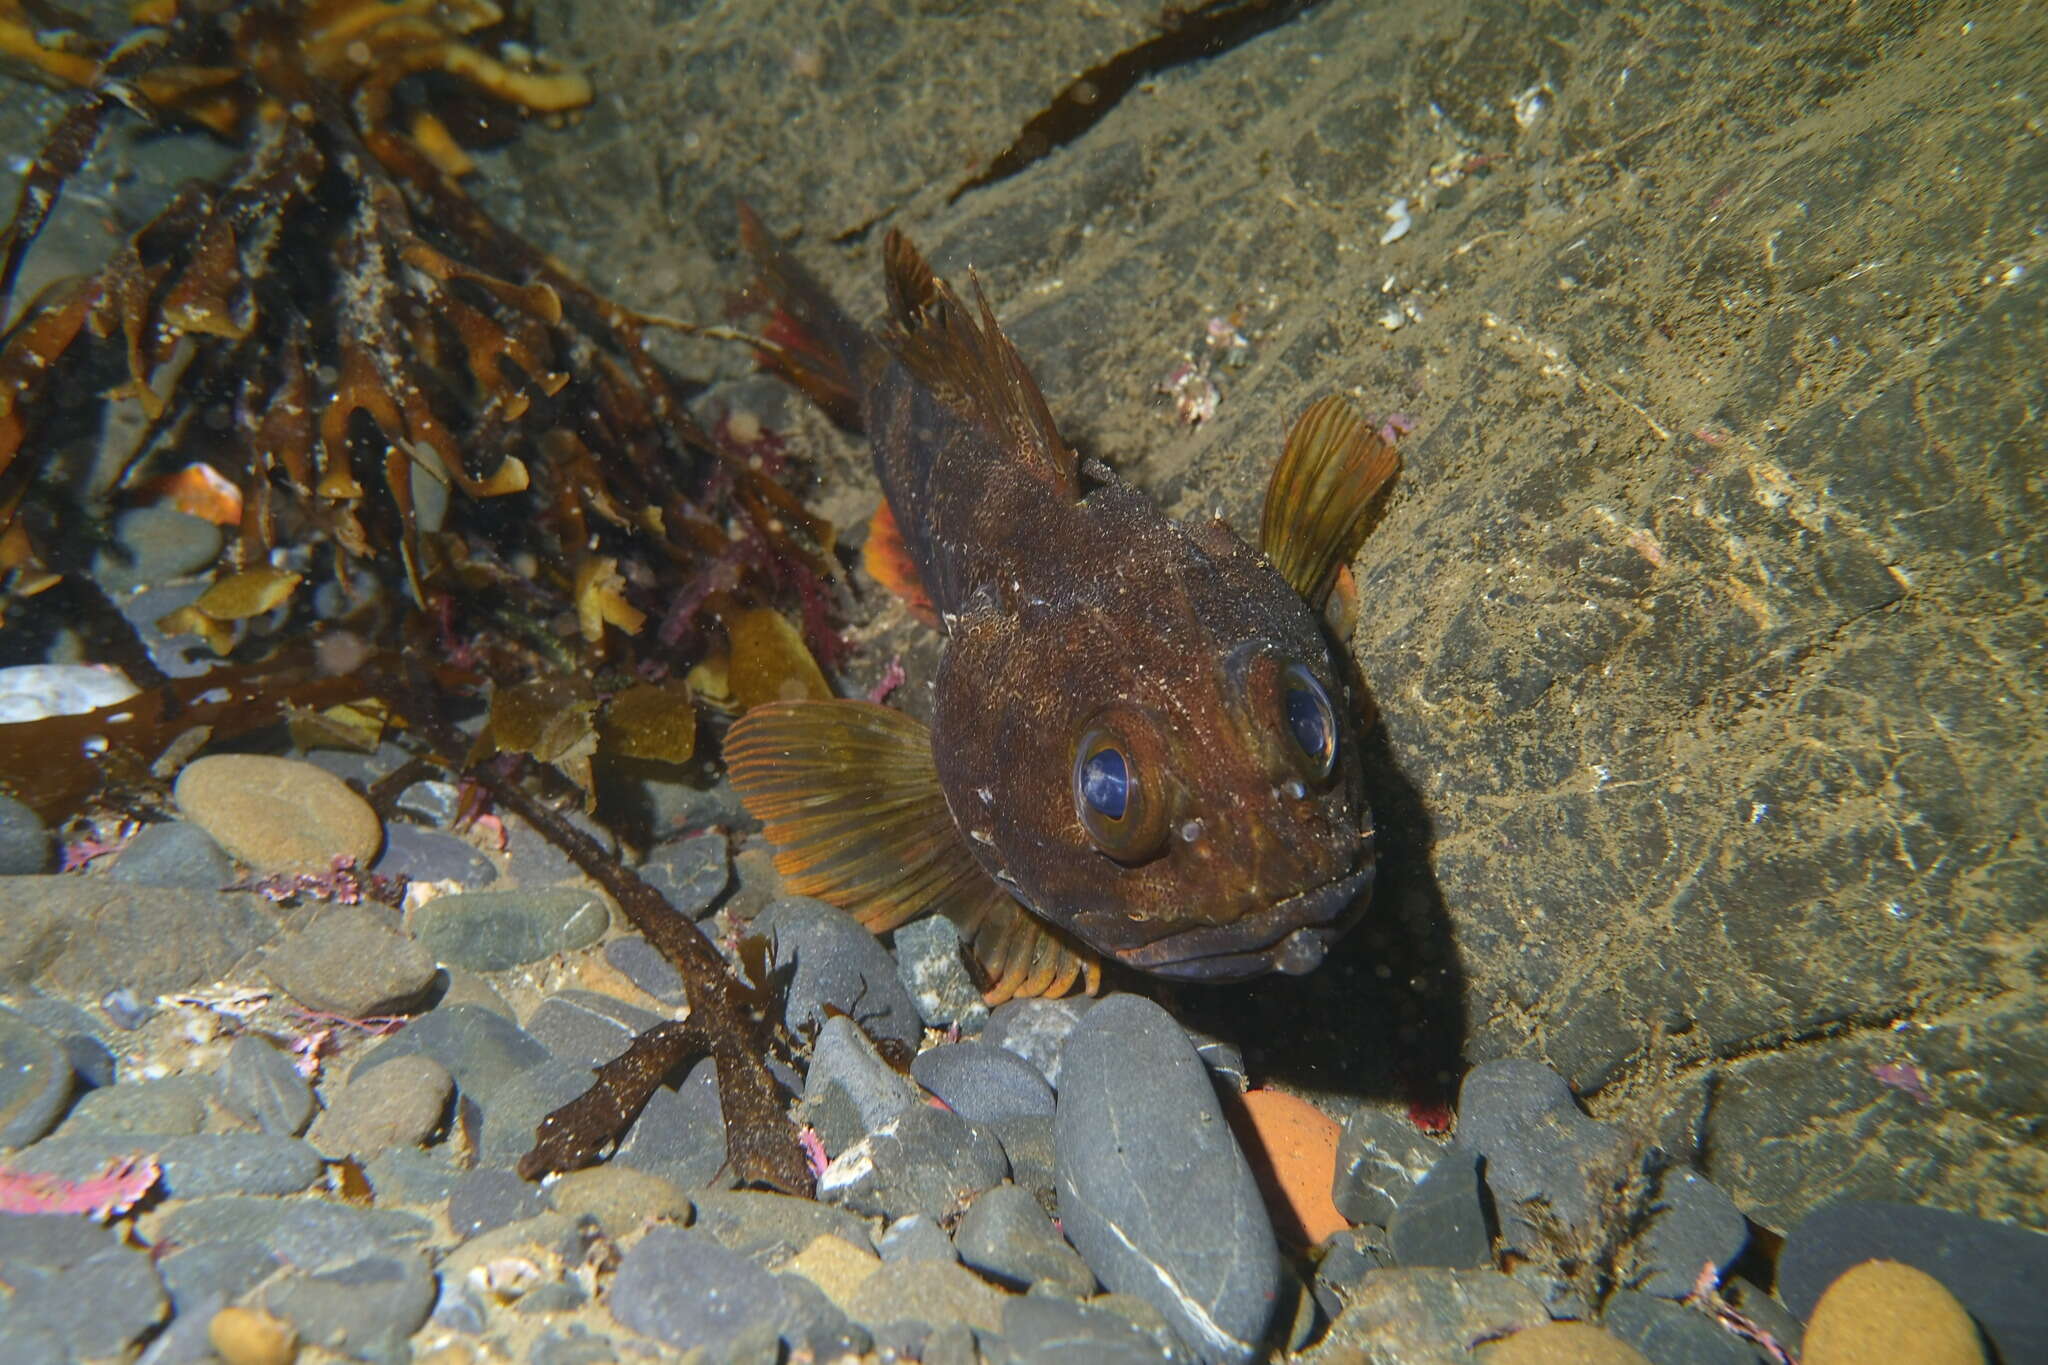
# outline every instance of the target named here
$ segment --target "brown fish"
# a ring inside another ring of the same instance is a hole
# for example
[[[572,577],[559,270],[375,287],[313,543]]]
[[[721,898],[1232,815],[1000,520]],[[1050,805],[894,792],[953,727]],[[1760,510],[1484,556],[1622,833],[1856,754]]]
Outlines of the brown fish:
[[[880,705],[854,701],[768,703],[739,719],[724,746],[733,783],[777,849],[776,864],[792,888],[842,906],[880,933],[930,911],[953,918],[988,976],[990,1000],[1097,986],[1100,954],[1160,976],[1209,982],[1312,969],[1365,905],[1375,866],[1351,690],[1317,614],[1364,535],[1368,505],[1397,469],[1398,457],[1341,398],[1322,399],[1296,423],[1267,491],[1258,550],[1219,520],[1177,523],[1099,462],[1078,460],[980,292],[970,310],[893,231],[883,246],[891,322],[878,337],[855,324],[748,213],[742,226],[776,310],[772,365],[869,438],[891,520],[946,638],[931,727]]]

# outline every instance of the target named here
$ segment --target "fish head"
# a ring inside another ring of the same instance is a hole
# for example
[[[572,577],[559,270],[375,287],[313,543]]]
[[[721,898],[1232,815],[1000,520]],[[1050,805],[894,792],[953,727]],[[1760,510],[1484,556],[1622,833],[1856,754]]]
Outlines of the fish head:
[[[942,790],[962,835],[983,867],[1031,911],[1106,955],[1153,975],[1213,982],[1312,969],[1363,909],[1374,873],[1373,841],[1359,746],[1362,699],[1313,614],[1274,569],[1219,522],[1191,528],[1125,508],[1127,490],[1103,489],[1090,496],[1097,534],[1127,551],[1114,557],[1079,556],[1066,589],[1023,601],[992,594],[950,624],[947,651],[936,682],[933,751]]]

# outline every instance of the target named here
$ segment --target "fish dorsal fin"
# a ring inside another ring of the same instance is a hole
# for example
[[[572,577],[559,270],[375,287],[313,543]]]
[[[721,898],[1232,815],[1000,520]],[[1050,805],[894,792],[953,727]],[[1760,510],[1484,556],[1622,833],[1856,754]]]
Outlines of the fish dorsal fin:
[[[870,702],[840,700],[775,702],[755,707],[731,726],[724,749],[729,775],[747,810],[764,824],[778,871],[793,890],[840,906],[873,932],[887,932],[925,913],[942,913],[958,925],[991,983],[984,992],[992,1003],[1018,995],[1062,994],[1084,977],[1091,993],[1099,985],[1100,963],[1089,951],[1035,919],[993,881],[963,845],[939,786],[926,728],[910,716]]]
[[[976,310],[972,313],[948,285],[933,274],[927,262],[907,238],[892,230],[884,241],[885,280],[893,318],[886,340],[904,367],[956,415],[983,428],[1008,454],[1047,482],[1072,496],[1080,495],[1076,456],[1060,435],[1046,401],[1018,352],[1004,335],[976,279]]]
[[[1260,547],[1289,584],[1316,610],[1321,612],[1339,570],[1355,556],[1370,527],[1373,501],[1399,471],[1399,455],[1341,395],[1328,395],[1311,406],[1295,423],[1267,487],[1260,527]]]

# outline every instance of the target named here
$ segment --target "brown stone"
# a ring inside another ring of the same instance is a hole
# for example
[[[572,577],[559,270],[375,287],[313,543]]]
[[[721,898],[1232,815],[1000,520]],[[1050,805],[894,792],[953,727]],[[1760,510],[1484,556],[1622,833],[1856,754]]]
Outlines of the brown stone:
[[[1807,1365],[1941,1365],[1983,1365],[1985,1358],[1976,1326],[1966,1310],[1938,1280],[1920,1270],[1898,1262],[1873,1260],[1851,1267],[1831,1283],[1814,1308],[1804,1339],[1803,1359]]]
[[[228,754],[203,757],[184,767],[175,785],[175,796],[181,813],[204,829],[236,859],[266,874],[330,871],[336,857],[354,858],[357,868],[367,869],[383,846],[382,824],[370,806],[338,777],[307,762],[259,755]]]

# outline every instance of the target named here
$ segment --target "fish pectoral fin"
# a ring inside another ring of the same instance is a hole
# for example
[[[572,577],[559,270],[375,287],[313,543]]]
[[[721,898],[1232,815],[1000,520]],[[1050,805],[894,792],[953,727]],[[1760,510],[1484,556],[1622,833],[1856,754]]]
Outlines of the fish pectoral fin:
[[[926,728],[912,717],[868,701],[774,701],[752,708],[730,728],[723,749],[730,777],[748,812],[761,821],[775,850],[774,864],[792,890],[840,906],[877,934],[980,893],[993,883],[962,845],[938,784]]]
[[[1019,353],[1004,335],[976,280],[976,310],[972,313],[948,285],[933,275],[928,263],[906,237],[892,230],[884,241],[884,271],[894,321],[884,339],[908,372],[959,417],[982,428],[1011,459],[1059,492],[1076,499],[1080,494],[1077,457],[1060,435],[1047,403]]]
[[[1083,993],[1093,995],[1100,990],[1101,966],[1099,956],[1079,942],[1036,917],[997,884],[984,878],[985,893],[942,909],[959,930],[984,975],[983,998],[991,1007],[1013,998],[1064,996],[1079,986]]]
[[[1373,504],[1399,470],[1400,456],[1341,395],[1328,395],[1311,406],[1295,423],[1267,487],[1260,526],[1260,547],[1289,584],[1317,611],[1322,609],[1339,570],[1354,557],[1370,529]]]
[[[939,617],[926,590],[888,503],[883,501],[872,518],[868,535],[862,549],[862,565],[875,580],[904,602],[909,611],[921,621],[935,629],[940,629]]]

